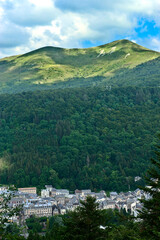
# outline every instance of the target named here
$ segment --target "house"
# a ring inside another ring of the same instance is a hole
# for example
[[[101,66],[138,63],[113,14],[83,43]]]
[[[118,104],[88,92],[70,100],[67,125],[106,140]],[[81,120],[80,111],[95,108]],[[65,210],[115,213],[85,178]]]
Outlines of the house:
[[[15,197],[11,198],[11,200],[9,201],[9,205],[12,207],[15,207],[22,206],[24,202],[24,199],[19,197]]]
[[[89,193],[84,193],[84,195],[83,195],[86,199],[87,196],[96,197],[96,193],[95,192],[91,192]]]
[[[52,205],[51,203],[39,202],[34,203],[36,204],[30,203],[28,203],[24,205],[24,215],[25,219],[31,217],[31,216],[42,217],[46,216],[47,217],[52,216]]]
[[[53,188],[52,185],[45,185],[46,191],[47,189],[50,193],[51,192]]]
[[[41,192],[41,196],[42,198],[46,198],[50,196],[50,191],[47,189],[42,189]]]
[[[49,202],[53,205],[52,206],[57,204],[57,203],[56,199],[51,197],[46,197],[48,198],[42,198],[43,201],[47,203]]]
[[[82,192],[82,190],[80,190],[76,189],[75,192],[75,194],[81,194]]]
[[[76,189],[75,192],[76,197],[79,198],[80,198],[81,194],[82,194],[82,190],[80,190]]]
[[[81,194],[79,195],[84,196],[86,196],[88,193],[88,195],[91,194],[91,190],[89,189],[85,190],[81,190]]]
[[[57,189],[56,188],[52,188],[51,193],[51,197],[55,197],[56,195]]]
[[[101,199],[102,198],[106,197],[106,192],[103,190],[101,190],[98,194],[97,192],[97,197],[98,195]]]
[[[110,197],[112,200],[116,198],[118,196],[117,192],[110,192]]]
[[[113,200],[107,200],[106,210],[107,209],[115,209],[116,202]]]
[[[65,202],[65,195],[64,194],[60,194],[55,196],[55,200],[57,201],[57,204],[63,204],[64,206]]]
[[[65,189],[56,189],[56,195],[63,195],[68,196],[69,194],[69,190]]]
[[[18,188],[18,191],[25,193],[36,194],[37,194],[37,188],[35,187],[29,187],[25,188]]]
[[[6,186],[0,186],[0,191],[8,190],[8,187]]]

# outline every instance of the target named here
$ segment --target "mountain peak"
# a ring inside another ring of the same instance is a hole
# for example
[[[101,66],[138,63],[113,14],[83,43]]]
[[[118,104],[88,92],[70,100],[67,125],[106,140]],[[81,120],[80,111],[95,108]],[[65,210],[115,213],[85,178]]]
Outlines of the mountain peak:
[[[115,79],[112,85],[118,82],[118,74],[123,73],[129,69],[133,69],[137,66],[153,60],[160,56],[160,53],[147,49],[133,42],[126,39],[122,39],[103,45],[91,48],[73,49],[67,49],[49,46],[44,47],[25,54],[13,57],[10,57],[0,60],[0,92],[24,91],[29,90],[54,87],[82,86],[95,84],[102,81],[111,82],[112,76]]]

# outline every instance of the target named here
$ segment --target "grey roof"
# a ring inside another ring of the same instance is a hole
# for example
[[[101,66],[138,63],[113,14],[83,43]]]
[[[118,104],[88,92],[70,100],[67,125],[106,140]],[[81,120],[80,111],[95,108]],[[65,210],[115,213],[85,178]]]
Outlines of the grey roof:
[[[58,194],[60,195],[57,195],[56,194],[55,199],[60,198],[65,198],[65,195],[63,194]]]
[[[113,204],[117,203],[113,200],[107,200],[107,204],[110,205],[108,204]]]
[[[119,194],[116,192],[110,192],[110,195],[113,195],[117,196]]]

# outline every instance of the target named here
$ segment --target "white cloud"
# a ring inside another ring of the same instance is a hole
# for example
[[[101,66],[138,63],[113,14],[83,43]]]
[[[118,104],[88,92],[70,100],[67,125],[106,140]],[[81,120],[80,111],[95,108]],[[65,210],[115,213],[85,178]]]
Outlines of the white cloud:
[[[160,0],[115,0],[113,1],[107,0],[46,0],[0,0],[0,57],[5,53],[11,55],[17,53],[22,53],[41,47],[48,45],[66,47],[83,47],[83,41],[88,40],[92,42],[101,42],[106,43],[120,36],[124,37],[125,36],[138,42],[136,38],[135,29],[138,25],[139,19],[143,17],[145,19],[154,20],[156,25],[160,25]],[[158,44],[154,38],[152,40],[152,47],[157,49]]]
[[[160,38],[152,38],[150,42],[150,44],[151,48],[155,49],[155,50],[160,52]]]
[[[28,1],[36,6],[36,7],[41,8],[50,8],[51,7],[52,9],[53,5],[53,1],[51,0],[44,0],[46,1],[42,0],[30,0]]]
[[[48,24],[55,18],[58,11],[54,6],[53,2],[50,0],[40,1],[42,0],[36,1],[38,0],[23,0],[25,1],[19,0],[6,0],[2,5],[5,10],[5,16],[7,20],[24,27],[40,25],[44,25]]]
[[[55,5],[60,9],[66,10],[67,11],[82,12],[80,13],[95,11],[100,11],[105,9],[106,10],[114,12],[116,9],[120,12],[133,13],[143,13],[149,15],[155,13],[155,10],[158,11],[158,6],[159,8],[160,4],[159,0],[115,0],[111,2],[110,0],[103,0],[99,1],[95,0],[84,0],[86,1],[78,0],[75,1],[71,0],[55,0]]]
[[[21,27],[9,22],[6,22],[1,26],[0,31],[0,48],[6,48],[15,47],[21,45],[26,44],[29,38],[29,34],[26,30]]]
[[[65,15],[61,16],[55,20],[53,20],[51,24],[47,26],[38,26],[33,28],[29,28],[29,32],[31,33],[30,44],[31,47],[32,45],[32,48],[45,46],[48,45],[65,47],[69,48],[74,46],[75,47],[81,47],[79,43],[80,40],[85,40],[85,38],[90,36],[91,35],[91,31],[88,27],[88,25],[85,19],[81,19],[80,17],[75,14],[70,13]]]

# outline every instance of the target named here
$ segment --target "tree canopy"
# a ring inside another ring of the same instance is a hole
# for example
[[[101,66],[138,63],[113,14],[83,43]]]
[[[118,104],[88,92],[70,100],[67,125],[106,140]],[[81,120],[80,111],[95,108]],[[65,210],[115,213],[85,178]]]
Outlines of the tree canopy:
[[[82,240],[84,239],[89,240],[106,239],[106,231],[102,228],[105,223],[105,215],[103,210],[98,209],[99,204],[97,202],[96,204],[96,199],[90,196],[88,196],[85,201],[81,201],[81,206],[79,207],[74,211],[70,213],[66,219],[64,219],[64,226],[63,239],[66,240],[74,239],[77,240]]]
[[[0,95],[0,176],[2,184],[12,183],[19,187],[36,186],[40,189],[47,184],[51,184],[57,188],[66,188],[70,190],[81,189],[91,189],[95,191],[103,189],[107,191],[124,191],[135,188],[143,182],[134,183],[134,177],[143,175],[147,168],[154,142],[153,136],[158,132],[160,115],[159,111],[160,105],[159,97],[160,91],[158,88],[121,88],[108,90],[103,88],[87,88],[85,89],[69,89],[53,91],[30,92],[12,95]]]
[[[143,220],[141,226],[142,224],[142,231],[146,237],[148,235],[148,239],[152,239],[156,240],[160,239],[160,144],[159,144],[156,151],[155,152],[156,157],[151,159],[152,165],[152,166],[148,171],[148,173],[146,177],[147,182],[147,186],[143,188],[141,188],[145,191],[146,195],[146,198],[141,200],[143,204],[143,208],[138,217]],[[159,136],[159,141],[160,139],[160,134]]]

